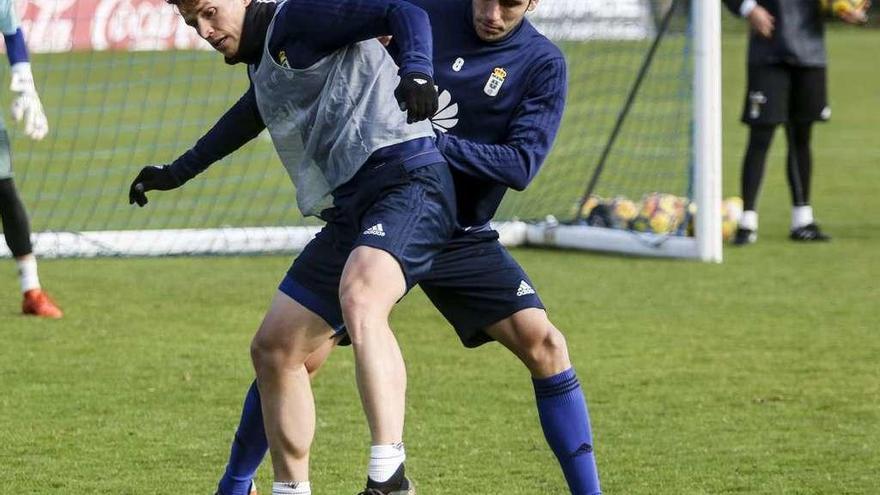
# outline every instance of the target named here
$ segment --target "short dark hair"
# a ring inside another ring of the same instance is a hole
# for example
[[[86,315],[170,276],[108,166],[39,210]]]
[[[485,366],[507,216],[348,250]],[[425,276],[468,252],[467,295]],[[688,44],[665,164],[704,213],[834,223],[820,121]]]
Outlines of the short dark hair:
[[[199,0],[166,0],[167,3],[176,7],[179,9],[182,7],[186,7],[196,3]]]

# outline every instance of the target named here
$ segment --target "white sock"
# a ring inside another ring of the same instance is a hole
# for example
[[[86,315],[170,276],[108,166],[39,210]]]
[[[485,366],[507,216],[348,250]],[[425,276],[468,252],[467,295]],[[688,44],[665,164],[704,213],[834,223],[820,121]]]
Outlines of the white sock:
[[[21,287],[23,293],[33,289],[38,289],[41,287],[38,275],[37,262],[35,256],[31,254],[16,260],[17,262]]]
[[[739,222],[739,227],[745,229],[754,231],[758,231],[758,215],[756,211],[751,210],[747,210],[742,213],[741,218]]]
[[[403,443],[383,445],[377,445],[371,446],[371,451],[368,472],[369,478],[377,482],[381,483],[386,481],[392,477],[406,458]]]
[[[310,482],[306,481],[302,481],[300,482],[274,482],[272,486],[272,495],[311,495]]]
[[[814,223],[813,211],[811,206],[807,205],[808,206],[797,206],[792,208],[791,219],[791,228],[796,229]]]

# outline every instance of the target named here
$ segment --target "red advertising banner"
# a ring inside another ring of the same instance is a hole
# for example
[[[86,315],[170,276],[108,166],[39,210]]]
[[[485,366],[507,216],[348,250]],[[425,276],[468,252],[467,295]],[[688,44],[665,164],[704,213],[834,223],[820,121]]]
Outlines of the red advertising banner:
[[[102,50],[134,51],[184,49],[211,49],[210,45],[199,37],[194,30],[185,24],[174,8],[163,0],[15,0],[15,8],[31,52],[38,53]]]

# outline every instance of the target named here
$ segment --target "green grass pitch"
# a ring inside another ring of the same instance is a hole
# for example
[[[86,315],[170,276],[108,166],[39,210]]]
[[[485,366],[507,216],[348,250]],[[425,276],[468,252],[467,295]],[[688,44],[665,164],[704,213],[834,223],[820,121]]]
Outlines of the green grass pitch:
[[[876,494],[880,461],[880,260],[880,194],[880,147],[877,142],[880,68],[870,59],[880,44],[880,31],[840,30],[829,32],[830,80],[834,122],[815,129],[815,200],[817,215],[836,240],[828,245],[796,245],[786,240],[788,215],[781,134],[772,151],[761,206],[761,239],[757,245],[741,250],[727,248],[723,265],[637,259],[570,252],[516,250],[515,255],[532,275],[556,325],[563,329],[589,401],[603,486],[607,494]],[[247,345],[289,260],[286,256],[239,258],[48,260],[41,263],[42,279],[68,312],[62,321],[38,321],[17,316],[17,289],[11,261],[0,285],[0,452],[0,480],[15,493],[116,494],[211,493],[223,467],[243,396],[252,378]],[[528,375],[510,354],[496,345],[465,351],[422,293],[415,291],[396,310],[393,320],[409,369],[407,440],[409,468],[422,494],[564,494],[564,482],[539,428]],[[337,350],[317,379],[318,427],[312,462],[316,494],[353,494],[362,486],[369,440],[355,389],[351,351]],[[736,122],[743,90],[744,38],[739,32],[724,37],[724,123],[725,193],[735,194],[746,130]],[[266,462],[258,480],[265,494],[272,476]]]

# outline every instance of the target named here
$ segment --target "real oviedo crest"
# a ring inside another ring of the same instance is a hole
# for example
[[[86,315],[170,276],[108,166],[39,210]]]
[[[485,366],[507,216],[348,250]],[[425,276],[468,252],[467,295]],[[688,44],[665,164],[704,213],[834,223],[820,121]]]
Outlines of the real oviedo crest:
[[[507,72],[502,68],[495,68],[489,78],[484,88],[484,92],[489,96],[493,97],[497,96],[507,76]]]

